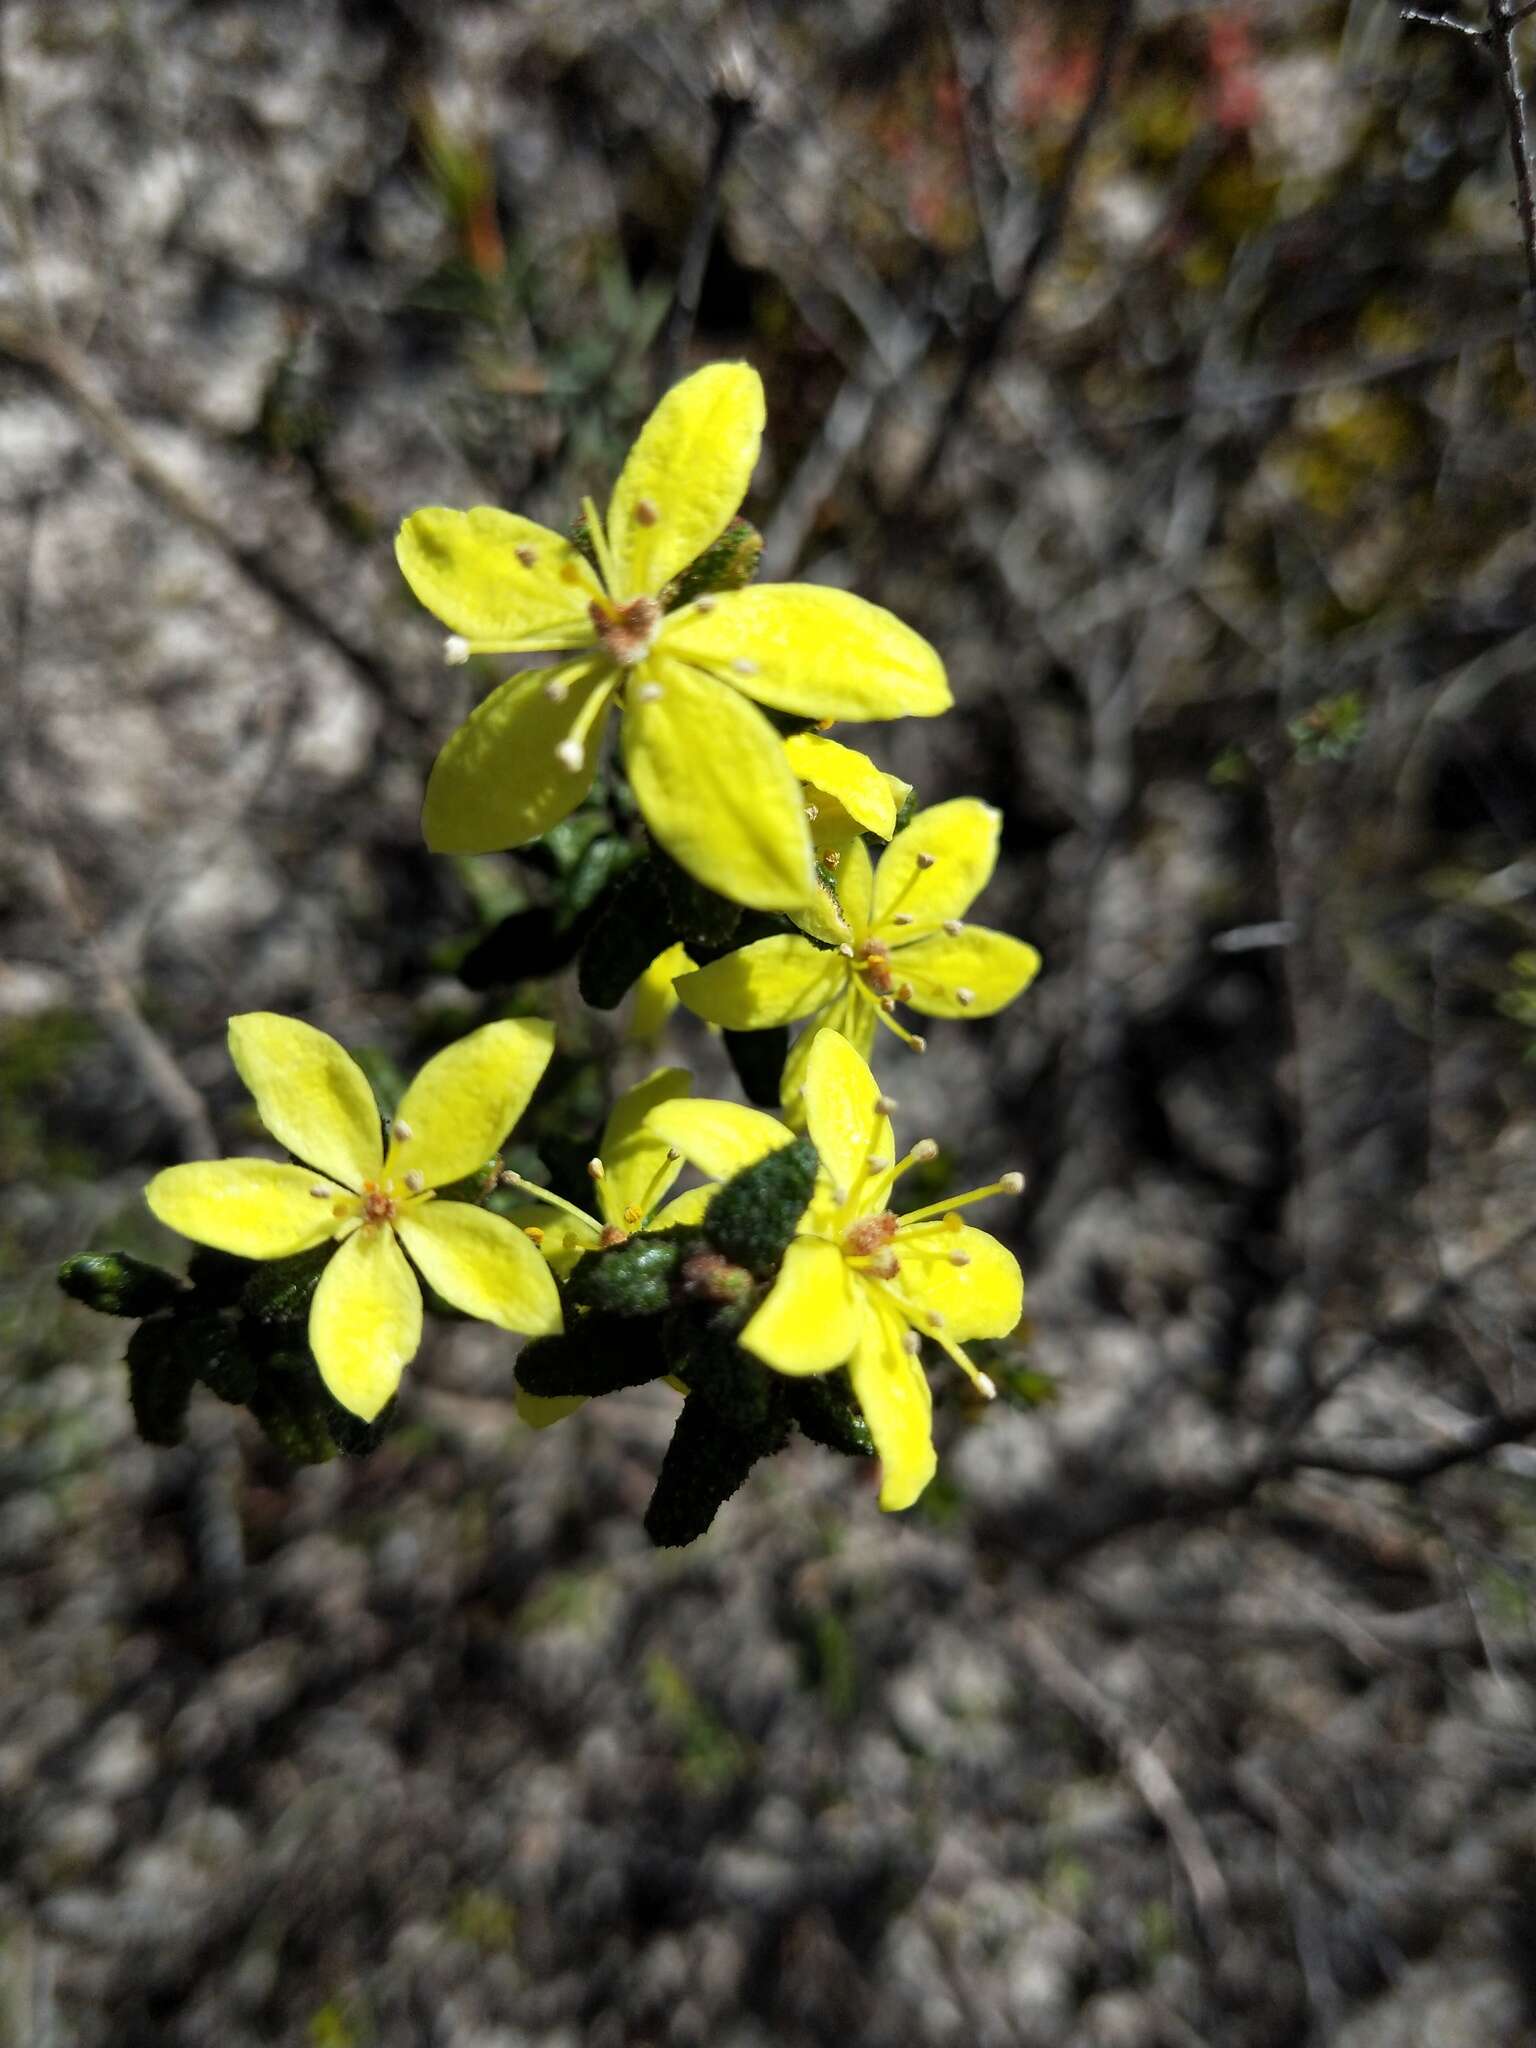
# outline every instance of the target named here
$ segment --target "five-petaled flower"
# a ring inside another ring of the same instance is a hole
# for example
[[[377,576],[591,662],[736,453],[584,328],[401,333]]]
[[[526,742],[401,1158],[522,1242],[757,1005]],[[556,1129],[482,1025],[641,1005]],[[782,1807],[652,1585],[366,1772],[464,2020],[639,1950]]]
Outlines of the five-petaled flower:
[[[297,1019],[252,1012],[229,1021],[230,1052],[270,1135],[305,1165],[241,1158],[177,1166],[158,1173],[145,1192],[149,1207],[164,1224],[200,1243],[253,1260],[285,1258],[334,1238],[341,1241],[315,1288],[308,1323],[309,1343],[324,1381],[342,1406],[369,1420],[390,1400],[422,1337],[422,1299],[405,1253],[436,1293],[466,1314],[527,1335],[553,1334],[563,1327],[558,1293],[547,1264],[515,1224],[470,1202],[438,1199],[435,1193],[484,1166],[525,1107],[554,1049],[553,1026],[538,1019],[490,1023],[444,1050],[422,1067],[401,1101],[386,1152],[377,1105],[365,1075],[336,1040]]]
[[[1020,1320],[1023,1294],[1020,1270],[1011,1253],[990,1235],[962,1224],[958,1209],[993,1193],[1018,1193],[1023,1179],[1014,1173],[988,1188],[899,1214],[890,1207],[895,1182],[908,1167],[935,1155],[933,1141],[921,1141],[897,1161],[888,1110],[866,1061],[839,1032],[817,1031],[805,1069],[804,1100],[808,1132],[821,1164],[812,1199],[767,1296],[740,1335],[741,1346],[783,1374],[816,1374],[846,1365],[882,1462],[881,1507],[900,1510],[915,1501],[935,1472],[930,1390],[918,1356],[922,1338],[929,1338],[963,1369],[985,1397],[995,1390],[962,1349],[967,1340],[1007,1336]],[[792,1139],[787,1127],[763,1113],[725,1102],[670,1100],[650,1112],[652,1130],[712,1177],[725,1178]]]
[[[582,801],[595,778],[608,712],[621,706],[623,767],[653,836],[694,878],[734,901],[756,908],[800,907],[817,891],[803,797],[780,736],[756,705],[806,718],[880,719],[941,713],[952,701],[936,651],[885,610],[838,590],[812,585],[765,585],[706,595],[667,613],[668,585],[720,535],[743,498],[757,457],[765,415],[759,376],[741,363],[701,368],[664,396],[629,454],[602,522],[589,500],[584,506],[597,572],[572,541],[523,517],[492,508],[418,510],[401,526],[396,558],[416,597],[449,628],[448,657],[554,650],[569,657],[558,665],[516,675],[492,692],[442,749],[427,787],[423,829],[433,850],[469,854],[518,846],[540,836]]]
[[[783,1101],[797,1118],[807,1060],[818,1024],[840,1030],[866,1057],[872,1049],[877,1021],[920,1051],[925,1046],[892,1015],[898,1003],[938,1019],[992,1015],[1018,996],[1039,971],[1036,949],[1010,936],[961,922],[962,915],[990,879],[997,859],[1000,815],[992,806],[962,797],[919,812],[892,841],[875,866],[859,837],[841,847],[836,872],[837,911],[825,896],[811,914],[796,912],[796,921],[823,943],[785,933],[754,942],[676,980],[678,998],[702,1018],[729,1029],[756,1030],[817,1014],[784,1065]]]

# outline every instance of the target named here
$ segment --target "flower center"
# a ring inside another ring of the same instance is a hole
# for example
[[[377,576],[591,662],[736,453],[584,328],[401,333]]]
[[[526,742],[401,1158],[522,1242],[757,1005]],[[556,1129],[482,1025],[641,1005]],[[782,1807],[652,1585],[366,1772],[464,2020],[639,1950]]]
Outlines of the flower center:
[[[617,607],[606,601],[594,600],[589,604],[589,613],[597,640],[613,661],[621,667],[630,667],[642,660],[651,650],[663,617],[662,608],[654,598],[643,595]]]
[[[859,946],[854,955],[856,971],[861,972],[876,995],[883,997],[891,995],[894,985],[889,960],[889,946],[883,941],[872,937]]]
[[[394,1180],[388,1178],[381,1183],[365,1179],[359,1202],[360,1215],[364,1226],[395,1222],[397,1211]]]

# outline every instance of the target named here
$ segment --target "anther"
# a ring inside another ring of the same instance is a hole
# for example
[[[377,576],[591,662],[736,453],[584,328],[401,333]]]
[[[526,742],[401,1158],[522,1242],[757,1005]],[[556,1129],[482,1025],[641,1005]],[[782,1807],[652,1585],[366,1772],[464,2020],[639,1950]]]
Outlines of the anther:
[[[970,1254],[960,1251],[953,1251],[948,1254],[948,1262],[954,1267],[966,1267],[971,1261]]]
[[[556,678],[545,684],[543,694],[548,701],[555,704],[563,703],[569,694],[570,684],[568,680]]]
[[[587,1172],[594,1181],[601,1182],[606,1178],[606,1170],[600,1158],[594,1157],[587,1164]]]
[[[908,926],[914,922],[913,914],[902,912],[894,915],[891,921],[895,926]]]
[[[335,1218],[340,1219],[348,1215],[349,1211],[349,1204],[343,1199],[332,1204],[332,1213]]]
[[[841,853],[836,848],[824,848],[819,851],[818,858],[820,865],[831,871],[835,871],[841,863]]]
[[[397,1119],[392,1128],[392,1136],[398,1142],[408,1142],[413,1138],[414,1134],[412,1127],[407,1123]]]
[[[654,502],[646,497],[636,501],[634,508],[634,517],[638,525],[648,528],[657,524],[658,510]]]
[[[963,1007],[968,1007],[975,1001],[975,991],[967,986],[957,986],[954,992],[957,1002]]]
[[[521,565],[529,569],[534,568],[537,558],[536,551],[531,545],[523,544],[516,547],[515,552],[516,558]]]
[[[669,1148],[666,1155],[668,1162],[679,1162],[683,1157],[683,1152],[678,1148],[674,1146]]]
[[[844,957],[850,959],[854,958],[854,949],[851,943],[847,942],[843,942],[838,948],[839,953]]]
[[[759,664],[745,657],[738,657],[733,660],[731,665],[734,672],[745,677],[755,676],[759,671]]]
[[[918,852],[915,857],[917,868],[924,870],[930,869],[935,863],[936,856],[928,852]]]
[[[889,1118],[899,1107],[897,1100],[885,1094],[881,1094],[876,1097],[875,1106],[878,1113]]]
[[[523,1232],[536,1247],[544,1242],[545,1233],[542,1228],[534,1225],[526,1225]]]
[[[1001,1176],[998,1186],[1000,1192],[1011,1195],[1022,1194],[1025,1184],[1025,1176],[1020,1171],[1010,1171]]]
[[[941,1330],[945,1327],[946,1319],[941,1312],[930,1308],[925,1310],[930,1327],[934,1330]]]
[[[866,1168],[868,1172],[879,1173],[888,1169],[892,1163],[891,1159],[881,1155],[871,1154],[866,1157]]]
[[[902,1341],[905,1348],[909,1354],[916,1355],[921,1351],[921,1339],[916,1331],[909,1329],[903,1333]]]
[[[952,937],[959,937],[964,930],[963,921],[956,919],[944,920],[942,928],[946,934]]]
[[[919,1055],[927,1053],[927,1041],[925,1037],[913,1034],[908,1041],[912,1050]]]
[[[938,1156],[939,1147],[936,1141],[930,1138],[925,1138],[916,1142],[912,1147],[908,1156],[910,1162],[914,1164],[930,1162]]]
[[[897,1001],[908,1004],[911,1000],[913,993],[912,983],[904,981],[897,988],[894,993]]]
[[[443,644],[443,660],[448,665],[461,665],[467,662],[471,651],[469,641],[461,635],[448,635]]]
[[[974,1382],[978,1390],[986,1400],[990,1401],[995,1399],[997,1395],[997,1388],[990,1376],[983,1372],[978,1371]]]
[[[644,704],[660,701],[664,694],[662,686],[654,682],[648,682],[639,686],[635,692],[636,702]]]
[[[412,1169],[404,1175],[404,1184],[411,1193],[419,1193],[424,1189],[425,1183],[424,1173],[418,1169]]]
[[[584,760],[584,751],[579,741],[569,737],[557,744],[554,750],[557,759],[569,772],[576,773],[581,770]]]
[[[329,1199],[334,1191],[328,1186],[317,1184],[310,1188],[309,1193],[314,1199]]]
[[[702,615],[709,615],[716,607],[716,599],[709,595],[703,595],[697,600],[696,609]]]
[[[632,1228],[638,1225],[642,1220],[642,1211],[633,1204],[626,1204],[623,1213],[625,1223]]]
[[[804,808],[807,819],[811,822],[815,822],[819,815],[819,809],[815,804],[807,803]]]

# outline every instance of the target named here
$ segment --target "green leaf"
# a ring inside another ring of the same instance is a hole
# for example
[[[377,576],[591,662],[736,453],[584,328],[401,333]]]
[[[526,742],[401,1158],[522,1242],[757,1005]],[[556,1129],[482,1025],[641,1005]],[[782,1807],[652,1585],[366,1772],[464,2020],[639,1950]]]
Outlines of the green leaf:
[[[260,1323],[302,1322],[307,1319],[311,1300],[323,1270],[338,1247],[334,1239],[292,1257],[263,1262],[255,1267],[241,1292],[240,1305],[244,1313]]]
[[[328,1397],[311,1358],[306,1354],[276,1354],[263,1371],[249,1402],[250,1411],[274,1447],[293,1465],[306,1466],[329,1462],[338,1451],[329,1427]]]
[[[580,947],[584,934],[580,925],[562,926],[555,906],[541,905],[512,913],[472,947],[458,963],[454,971],[466,987],[478,992],[557,974],[569,965]]]
[[[841,1368],[831,1373],[787,1380],[787,1398],[795,1421],[806,1438],[843,1455],[873,1457],[874,1445],[868,1425],[853,1399],[846,1373]]]
[[[238,1406],[247,1403],[257,1383],[257,1365],[242,1341],[238,1327],[217,1312],[179,1316],[173,1325],[175,1354],[191,1374],[200,1380],[221,1400]]]
[[[762,535],[740,514],[731,520],[717,540],[708,547],[661,592],[663,608],[670,612],[706,593],[741,589],[754,580],[759,572],[763,550]]]
[[[168,1316],[141,1323],[129,1341],[126,1354],[131,1406],[138,1434],[147,1443],[167,1447],[181,1443],[185,1437],[187,1411],[195,1377],[179,1353],[175,1326]]]
[[[781,1448],[789,1432],[788,1417],[775,1399],[766,1422],[756,1430],[733,1429],[702,1396],[691,1395],[684,1401],[645,1518],[645,1530],[658,1548],[686,1545],[707,1531],[720,1507],[738,1490],[757,1461]]]
[[[576,1265],[566,1286],[566,1299],[572,1305],[619,1317],[642,1317],[663,1313],[671,1303],[673,1278],[684,1255],[686,1243],[694,1241],[691,1231],[686,1238],[662,1234],[636,1236],[621,1244],[585,1253]]]
[[[801,1137],[734,1175],[711,1200],[702,1229],[710,1246],[731,1261],[765,1278],[777,1268],[811,1197],[819,1162],[809,1140]]]
[[[59,1268],[58,1283],[67,1296],[100,1313],[144,1319],[171,1304],[183,1290],[175,1275],[120,1250],[100,1253],[83,1253],[65,1261]]]
[[[601,1011],[614,1008],[651,962],[680,936],[670,901],[662,885],[653,854],[630,867],[604,895],[601,907],[582,948],[577,984],[583,1001]]]
[[[656,1324],[592,1312],[575,1319],[564,1334],[532,1340],[519,1353],[515,1367],[518,1384],[526,1392],[543,1397],[579,1396],[594,1397],[663,1377],[669,1369]]]
[[[692,1304],[675,1312],[663,1327],[663,1339],[672,1371],[730,1427],[749,1432],[763,1428],[768,1418],[772,1392],[768,1368],[740,1348],[735,1339],[756,1305],[745,1303],[724,1309]]]
[[[663,895],[670,908],[675,935],[692,946],[723,946],[738,929],[743,916],[742,907],[720,896],[697,881],[658,847],[649,856]]]
[[[256,1263],[207,1247],[196,1247],[188,1260],[187,1276],[198,1296],[200,1308],[238,1303],[251,1274],[256,1270]]]

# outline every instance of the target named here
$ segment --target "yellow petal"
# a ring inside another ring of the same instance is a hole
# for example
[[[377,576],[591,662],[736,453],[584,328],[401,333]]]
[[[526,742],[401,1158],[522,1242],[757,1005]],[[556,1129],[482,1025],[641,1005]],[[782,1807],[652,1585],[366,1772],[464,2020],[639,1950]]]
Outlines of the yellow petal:
[[[730,1030],[755,1030],[792,1022],[834,1001],[845,990],[851,964],[838,952],[818,948],[794,934],[781,934],[753,942],[678,980],[678,998],[696,1015]]]
[[[865,720],[938,714],[952,703],[942,663],[934,649],[886,610],[842,591],[810,584],[755,585],[681,608],[664,622],[659,642],[668,653],[705,668],[763,703],[811,718],[840,717]]]
[[[871,1289],[865,1289],[865,1323],[849,1367],[854,1393],[867,1420],[883,1467],[879,1506],[890,1512],[911,1506],[932,1478],[937,1464],[931,1437],[932,1396],[917,1358],[904,1347],[905,1323],[895,1309]]]
[[[808,902],[794,909],[790,914],[796,925],[804,932],[828,945],[835,947],[854,942],[853,928],[843,913],[831,886],[823,879],[819,879],[817,888]]]
[[[309,1319],[309,1341],[324,1382],[343,1407],[367,1421],[375,1417],[397,1390],[401,1374],[419,1348],[423,1326],[420,1290],[390,1227],[376,1225],[356,1230],[326,1266],[314,1294]]]
[[[896,837],[880,858],[873,882],[872,929],[889,942],[901,944],[948,920],[960,918],[990,879],[996,863],[1001,812],[973,798],[960,798],[920,811]],[[890,920],[898,913],[911,921],[898,927]],[[925,868],[919,857],[931,858]]]
[[[535,1430],[547,1428],[563,1420],[585,1405],[586,1397],[575,1396],[559,1397],[543,1397],[532,1395],[518,1386],[515,1397],[516,1410],[520,1419]]]
[[[423,831],[430,849],[444,853],[482,853],[518,846],[544,833],[569,813],[589,792],[598,765],[616,671],[605,659],[586,659],[515,675],[492,691],[443,746],[430,773],[423,809]],[[574,770],[555,751],[575,733],[583,752]],[[605,699],[594,712],[591,700],[600,695]],[[565,692],[557,702],[550,689]],[[590,723],[577,724],[589,712]]]
[[[678,1001],[674,984],[677,977],[691,970],[695,964],[682,941],[677,941],[654,959],[638,980],[627,1036],[638,1045],[653,1045],[659,1038]]]
[[[260,1011],[231,1018],[227,1038],[234,1063],[254,1099],[263,1123],[275,1139],[304,1162],[357,1191],[365,1177],[377,1173],[382,1157],[380,1117],[370,1085],[359,1067],[333,1038],[302,1021]]]
[[[938,1017],[973,1017],[994,1014],[1011,1002],[1034,980],[1041,964],[1038,952],[1023,941],[979,927],[965,926],[956,934],[940,932],[910,944],[893,948],[889,965],[897,983],[911,983],[912,994],[900,999],[922,1013]]]
[[[805,1064],[804,1099],[808,1134],[830,1181],[852,1200],[870,1172],[888,1171],[893,1156],[893,1134],[889,1118],[876,1107],[881,1092],[867,1063],[841,1033],[825,1028],[817,1032]],[[884,1167],[870,1168],[871,1159],[884,1161]]]
[[[820,843],[835,831],[838,837],[852,836],[843,830],[843,819],[828,809],[828,798],[839,808],[853,832],[871,831],[888,840],[894,829],[897,806],[890,779],[863,753],[811,732],[787,737],[785,747],[793,772],[807,785],[818,812],[812,836]]]
[[[630,452],[612,496],[606,526],[621,598],[657,593],[719,536],[744,499],[758,455],[765,419],[763,388],[757,372],[742,362],[707,365],[672,388],[654,410]]]
[[[395,545],[400,568],[417,599],[454,633],[497,652],[572,648],[591,644],[594,633],[587,606],[602,595],[597,578],[573,542],[518,515],[482,505],[465,512],[435,506],[419,510],[402,523]]]
[[[162,1223],[193,1241],[248,1259],[282,1258],[310,1248],[335,1234],[340,1227],[329,1200],[315,1199],[310,1191],[317,1183],[315,1172],[303,1167],[251,1158],[183,1164],[159,1172],[144,1191],[149,1208]]]
[[[900,1284],[905,1295],[928,1310],[937,1310],[944,1317],[946,1334],[962,1343],[974,1338],[998,1338],[1008,1335],[1018,1325],[1023,1309],[1023,1278],[1015,1255],[988,1233],[968,1227],[950,1231],[941,1227],[898,1234],[894,1248],[901,1265]],[[954,1263],[956,1254],[965,1259],[963,1266]]]
[[[804,903],[816,887],[800,786],[789,768],[779,735],[745,698],[699,671],[652,656],[641,672],[646,682],[627,691],[623,734],[624,762],[639,807],[654,835],[675,860],[707,887],[746,907],[776,909]],[[660,698],[641,702],[641,689],[660,686]]]
[[[740,1334],[740,1345],[778,1371],[791,1375],[823,1373],[847,1361],[860,1334],[861,1310],[841,1249],[823,1237],[801,1236],[792,1239],[770,1293]]]
[[[862,943],[869,933],[874,871],[869,852],[861,840],[855,840],[843,849],[835,874],[835,886],[843,914],[851,929],[855,945]]]
[[[786,1118],[796,1130],[805,1130],[805,1116],[803,1096],[805,1072],[812,1046],[821,1029],[831,1028],[843,1035],[866,1060],[870,1057],[875,1027],[874,1013],[853,988],[848,987],[839,999],[823,1015],[812,1019],[790,1047],[781,1078],[781,1101]]]
[[[681,1225],[696,1225],[702,1222],[710,1200],[718,1190],[717,1184],[710,1182],[675,1197],[656,1212],[650,1227],[659,1230]]]
[[[675,1100],[655,1107],[650,1114],[651,1128],[665,1143],[678,1149],[685,1160],[716,1180],[725,1180],[793,1140],[794,1135],[783,1123],[763,1112],[728,1102],[709,1100]]]
[[[431,1201],[411,1205],[400,1212],[395,1226],[408,1253],[429,1285],[448,1302],[466,1314],[531,1337],[552,1334],[563,1328],[559,1296],[548,1265],[526,1234],[504,1217],[460,1201]]]
[[[413,1170],[419,1172],[427,1189],[441,1187],[474,1171],[490,1158],[520,1116],[548,1064],[554,1045],[554,1027],[542,1019],[517,1019],[486,1025],[441,1051],[420,1070],[400,1103],[385,1172],[396,1179]],[[402,1123],[410,1131],[408,1140],[398,1134]]]
[[[606,1221],[619,1228],[634,1229],[634,1222],[625,1211],[652,1208],[681,1172],[682,1160],[668,1161],[669,1144],[648,1127],[646,1118],[661,1103],[688,1096],[693,1080],[687,1068],[660,1068],[618,1098],[605,1125],[598,1151],[606,1173],[596,1189]]]

